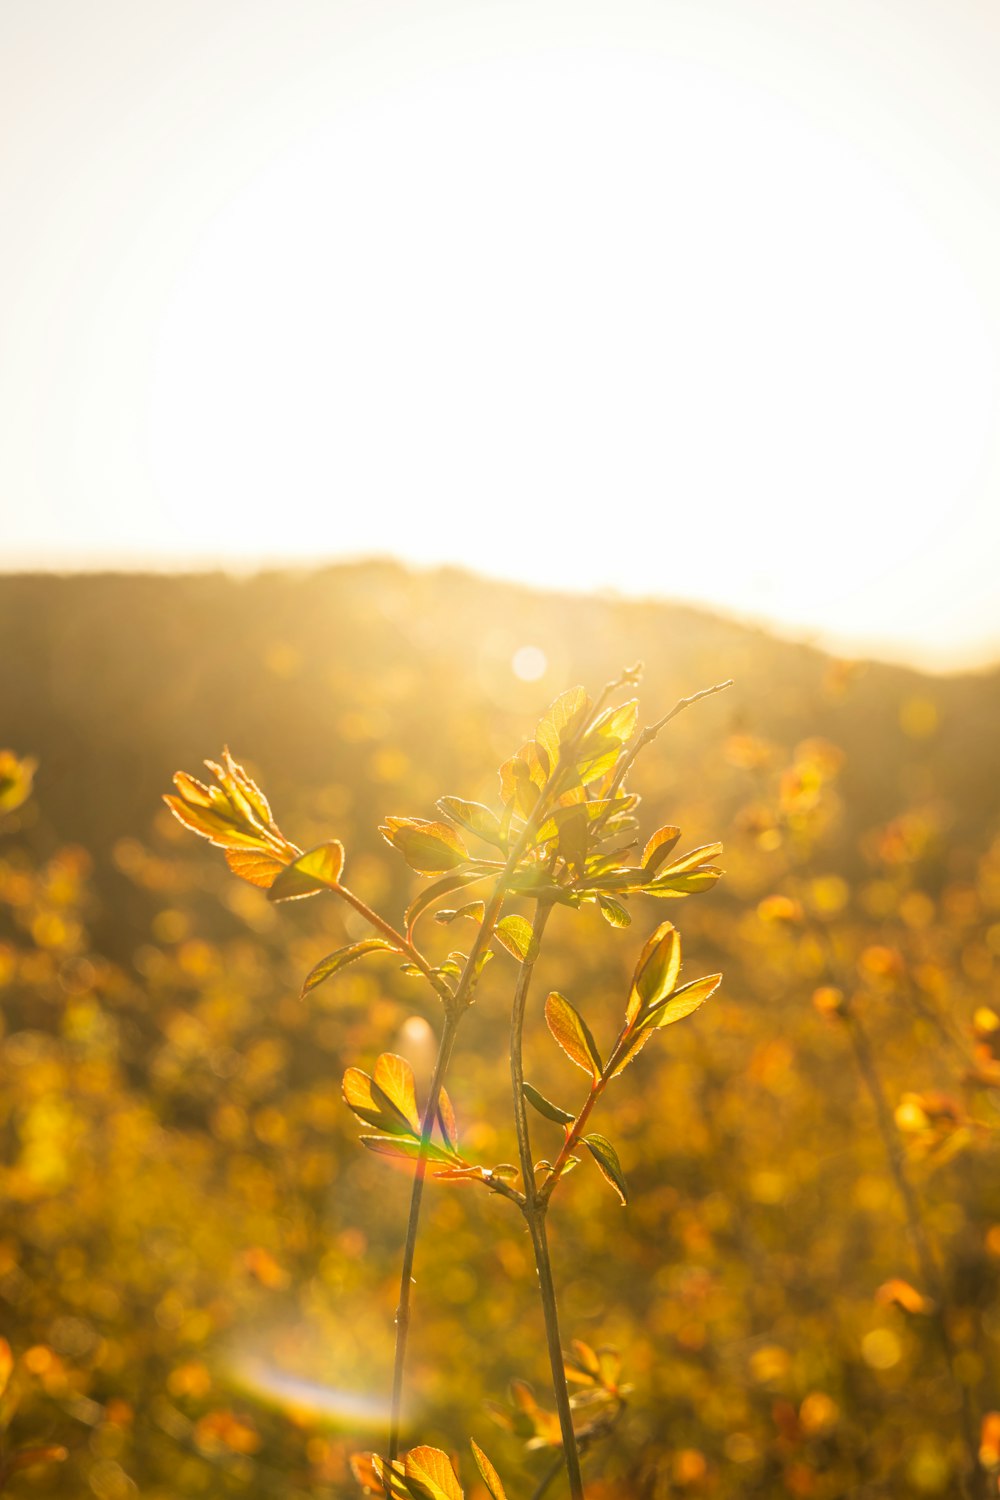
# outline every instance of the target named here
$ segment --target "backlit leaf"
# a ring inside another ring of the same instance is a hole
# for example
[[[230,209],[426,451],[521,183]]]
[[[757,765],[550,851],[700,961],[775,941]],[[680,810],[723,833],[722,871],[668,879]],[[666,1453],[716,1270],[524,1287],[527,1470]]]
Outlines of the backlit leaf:
[[[450,1098],[443,1086],[440,1091],[437,1114],[439,1126],[446,1146],[453,1151],[457,1148],[458,1138],[456,1116]]]
[[[471,833],[503,850],[507,847],[501,835],[499,819],[489,808],[479,802],[471,802],[452,796],[446,796],[439,799],[437,806],[447,816]]]
[[[590,1151],[603,1175],[616,1191],[623,1205],[628,1203],[628,1189],[615,1148],[607,1138],[598,1134],[591,1134],[581,1138]]]
[[[379,830],[382,836],[400,852],[412,869],[423,874],[443,873],[467,862],[469,858],[468,852],[455,830],[450,824],[438,821],[389,816]]]
[[[638,699],[634,698],[617,707],[606,710],[596,722],[594,726],[594,731],[613,738],[623,745],[633,736],[636,728],[638,713]]]
[[[545,1008],[546,1021],[555,1040],[570,1059],[595,1079],[601,1077],[602,1065],[599,1053],[587,1024],[567,999],[554,990],[548,996]]]
[[[644,1029],[640,1030],[631,1037],[625,1049],[622,1053],[610,1076],[617,1077],[639,1053],[654,1033],[655,1028]]]
[[[549,707],[538,722],[535,738],[538,746],[546,755],[550,775],[559,761],[560,748],[577,730],[589,710],[590,702],[588,695],[581,685],[563,692]]]
[[[377,1492],[384,1495],[386,1491],[396,1500],[412,1500],[411,1492],[403,1477],[403,1464],[397,1460],[391,1465],[373,1453],[370,1457],[371,1467],[377,1482]],[[367,1482],[362,1478],[362,1483]]]
[[[395,945],[381,939],[369,938],[341,948],[328,955],[317,963],[309,973],[303,983],[301,993],[303,997],[325,980],[345,966],[371,953],[380,951],[399,952]]]
[[[405,1059],[395,1054],[383,1053],[377,1058],[372,1077],[375,1085],[380,1088],[393,1105],[408,1122],[416,1134],[420,1133],[421,1123],[416,1101],[413,1069]]]
[[[257,848],[262,844],[261,836],[254,832],[243,829],[214,808],[191,807],[180,797],[167,794],[162,798],[176,818],[193,831],[219,847],[234,847]]]
[[[686,873],[704,865],[715,858],[723,852],[723,847],[721,843],[717,842],[696,848],[658,871],[658,879]]]
[[[463,1500],[463,1493],[450,1460],[444,1452],[433,1447],[419,1446],[409,1451],[404,1458],[404,1471],[407,1482],[418,1500]]]
[[[226,862],[233,873],[252,884],[262,889],[269,889],[286,865],[273,854],[263,849],[239,848],[225,848],[224,855]]]
[[[708,865],[691,872],[673,876],[669,875],[659,878],[642,888],[646,894],[661,898],[681,897],[702,892],[712,888],[724,872],[719,867]]]
[[[643,851],[642,864],[645,870],[652,874],[663,864],[681,837],[681,830],[671,825],[666,825],[655,832],[647,842]]]
[[[681,967],[681,945],[680,936],[673,924],[667,921],[657,927],[646,942],[636,963],[625,1017],[629,1024],[672,992]]]
[[[640,1022],[642,1029],[650,1028],[657,1029],[670,1025],[695,1011],[718,989],[722,979],[722,974],[714,974],[691,982],[674,991],[670,997],[654,1008]]]
[[[618,901],[608,896],[598,895],[598,902],[602,915],[609,924],[617,928],[623,928],[630,925],[632,918],[627,909]]]
[[[345,1071],[342,1082],[343,1097],[351,1110],[365,1123],[392,1134],[411,1135],[419,1134],[419,1125],[415,1131],[412,1123],[379,1087],[369,1075],[354,1066]]]
[[[375,1153],[414,1161],[421,1155],[421,1142],[411,1138],[377,1135],[364,1135],[357,1138],[365,1147]],[[455,1159],[453,1154],[429,1141],[424,1154],[429,1162],[452,1165]]]
[[[493,1500],[507,1500],[503,1485],[491,1461],[479,1446],[474,1439],[470,1439],[471,1446],[476,1463],[483,1481]]]
[[[533,962],[537,955],[538,947],[531,924],[523,917],[512,915],[504,918],[496,925],[495,932],[496,938],[514,957],[523,962]]]
[[[529,1083],[525,1082],[523,1086],[524,1097],[538,1113],[552,1121],[563,1124],[571,1124],[574,1119],[573,1115],[548,1099]]]
[[[485,915],[485,903],[481,900],[476,900],[456,909],[442,909],[435,913],[435,920],[444,926],[460,919],[466,919],[481,923]]]
[[[284,868],[270,887],[269,894],[271,900],[279,901],[307,896],[326,889],[336,889],[344,866],[344,847],[339,841],[331,839],[305,852]]]

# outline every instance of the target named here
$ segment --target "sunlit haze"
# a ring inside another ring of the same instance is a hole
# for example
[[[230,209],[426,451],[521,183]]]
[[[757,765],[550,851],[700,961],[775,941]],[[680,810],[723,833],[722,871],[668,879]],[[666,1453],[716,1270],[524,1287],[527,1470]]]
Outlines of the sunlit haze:
[[[985,662],[1000,654],[997,404],[1000,390],[1000,11],[985,3],[692,0],[688,3],[437,0],[170,1],[7,0],[0,12],[0,184],[5,226],[0,244],[0,567],[249,565],[392,554],[423,566],[446,562],[536,584],[693,599],[852,651],[873,650],[932,666]]]

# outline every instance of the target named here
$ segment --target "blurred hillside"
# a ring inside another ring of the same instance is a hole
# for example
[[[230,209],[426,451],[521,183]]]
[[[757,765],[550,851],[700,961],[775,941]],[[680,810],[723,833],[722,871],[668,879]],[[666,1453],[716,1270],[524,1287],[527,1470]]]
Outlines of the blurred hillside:
[[[874,663],[850,664],[685,607],[547,595],[446,572],[422,575],[374,562],[303,575],[0,577],[0,747],[39,760],[34,796],[0,819],[0,1189],[0,1331],[13,1345],[23,1401],[11,1433],[67,1446],[67,1461],[17,1475],[15,1493],[171,1500],[209,1494],[338,1498],[353,1493],[348,1454],[380,1442],[407,1176],[361,1150],[338,1088],[343,1069],[393,1049],[426,1070],[433,1004],[393,963],[359,964],[299,1002],[301,977],[324,953],[361,933],[355,916],[323,898],[276,909],[170,818],[159,800],[174,774],[229,746],[264,786],[281,827],[299,845],[340,837],[354,888],[396,921],[420,882],[376,833],[385,813],[429,817],[442,793],[497,803],[496,767],[528,737],[547,702],[576,681],[593,689],[642,658],[641,723],[655,719],[678,698],[730,676],[736,685],[673,721],[631,775],[643,835],[676,821],[688,847],[721,838],[727,877],[709,894],[667,903],[636,897],[631,928],[612,931],[592,908],[553,916],[528,1035],[528,1074],[546,1094],[577,1106],[581,1085],[537,1018],[547,987],[565,991],[601,1038],[614,1034],[638,946],[664,916],[682,930],[689,976],[724,970],[720,995],[635,1062],[596,1127],[617,1141],[633,1199],[623,1210],[588,1162],[571,1177],[550,1216],[566,1336],[618,1345],[634,1392],[622,1424],[588,1460],[595,1500],[666,1500],[666,1496],[959,1496],[961,1470],[984,1413],[1000,1409],[1000,785],[1000,672],[943,679]],[[472,1431],[509,1479],[510,1500],[531,1495],[547,1463],[483,1414],[518,1375],[546,1399],[545,1364],[523,1231],[507,1203],[437,1183],[428,1192],[412,1358],[412,1438],[458,1448]],[[499,955],[461,1035],[451,1092],[470,1147],[483,1161],[514,1160],[504,1059],[512,961]],[[545,654],[544,677],[521,682],[512,663],[528,645]],[[899,1177],[912,1188],[934,1265],[917,1248]],[[442,956],[462,935],[426,922],[423,940]],[[558,1144],[558,1128],[537,1121],[538,1141]]]
[[[5,742],[38,756],[41,812],[62,839],[80,840],[102,861],[118,837],[144,831],[174,768],[197,763],[226,742],[265,771],[279,805],[307,809],[312,795],[335,782],[350,783],[348,829],[365,837],[382,808],[383,787],[402,780],[413,805],[462,773],[490,784],[482,766],[532,725],[539,701],[575,681],[598,685],[637,657],[646,663],[643,698],[653,708],[725,676],[735,678],[734,689],[712,712],[712,731],[741,729],[784,744],[807,735],[832,738],[845,752],[844,793],[862,826],[921,796],[943,800],[961,845],[994,817],[1000,797],[996,767],[1000,671],[940,679],[880,663],[848,668],[813,650],[687,607],[539,593],[448,571],[416,574],[390,563],[366,563],[305,574],[277,573],[241,579],[216,575],[0,576],[0,722]],[[514,652],[528,644],[544,651],[549,667],[541,682],[519,683],[510,668]],[[704,722],[677,727],[668,756],[682,781],[685,759],[709,734]],[[371,763],[370,748],[408,757],[407,775]]]

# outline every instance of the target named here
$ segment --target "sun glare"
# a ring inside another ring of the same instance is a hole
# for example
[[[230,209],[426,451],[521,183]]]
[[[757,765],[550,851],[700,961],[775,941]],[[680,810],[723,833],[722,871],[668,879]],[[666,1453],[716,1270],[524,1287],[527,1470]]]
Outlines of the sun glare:
[[[578,60],[555,80],[549,63],[492,64],[358,105],[332,132],[284,154],[217,217],[179,278],[160,328],[148,428],[155,475],[171,510],[197,513],[221,551],[302,557],[393,551],[417,562],[451,561],[544,584],[599,587],[629,575],[632,586],[833,627],[849,614],[872,630],[889,627],[899,606],[891,582],[901,567],[931,565],[984,462],[995,375],[974,294],[939,236],[877,163],[774,96],[690,65],[654,66],[640,58]],[[607,511],[634,506],[644,544],[625,562]]]

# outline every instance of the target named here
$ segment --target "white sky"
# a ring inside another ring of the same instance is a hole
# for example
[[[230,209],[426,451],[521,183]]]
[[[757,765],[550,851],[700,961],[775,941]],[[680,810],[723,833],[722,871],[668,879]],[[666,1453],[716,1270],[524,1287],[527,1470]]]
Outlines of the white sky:
[[[419,563],[450,561],[529,582],[696,599],[856,650],[874,648],[936,667],[1000,657],[1000,6],[989,0],[242,0],[0,0],[0,567],[307,561],[389,552]]]

